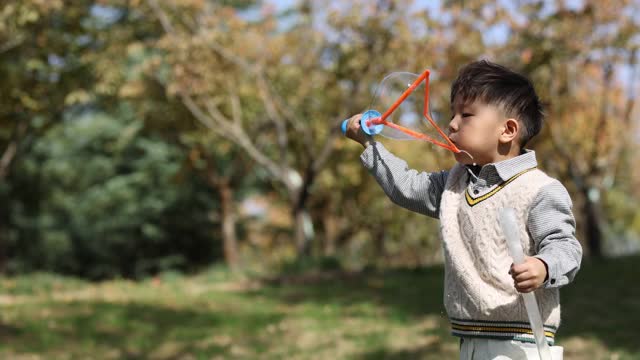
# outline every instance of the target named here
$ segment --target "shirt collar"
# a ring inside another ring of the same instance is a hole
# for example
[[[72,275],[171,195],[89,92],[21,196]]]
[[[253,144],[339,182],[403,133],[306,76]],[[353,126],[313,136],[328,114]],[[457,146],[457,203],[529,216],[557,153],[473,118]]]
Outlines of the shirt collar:
[[[495,163],[488,164],[481,167],[468,165],[467,168],[475,174],[477,174],[478,178],[484,180],[490,184],[495,182],[498,178],[502,181],[506,181],[515,175],[523,171],[537,166],[537,162],[534,150],[524,149],[521,155]]]
[[[535,151],[525,149],[522,154],[516,157],[501,161],[492,165],[494,166],[496,171],[502,180],[505,181],[509,179],[515,175],[525,170],[530,169],[537,166],[537,162],[535,154]]]

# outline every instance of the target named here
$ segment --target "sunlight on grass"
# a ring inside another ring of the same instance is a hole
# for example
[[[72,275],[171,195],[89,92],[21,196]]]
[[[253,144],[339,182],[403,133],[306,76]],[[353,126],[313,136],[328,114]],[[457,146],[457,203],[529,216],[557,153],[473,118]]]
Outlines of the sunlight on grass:
[[[300,274],[268,280],[231,273],[218,267],[191,277],[176,273],[166,273],[138,282],[119,280],[96,283],[44,274],[39,274],[0,279],[0,358],[23,359],[72,359],[81,358],[104,359],[140,358],[157,359],[250,359],[254,358],[269,359],[456,359],[458,351],[458,341],[449,335],[449,327],[442,305],[442,269],[437,267],[412,271],[394,271],[353,274],[336,272],[311,275]],[[563,292],[564,317],[558,340],[565,349],[565,359],[639,359],[640,351],[633,330],[638,320],[638,290],[629,286],[627,281],[601,281],[611,275],[632,277],[629,267],[638,259],[631,258],[596,264],[586,264],[576,283]],[[606,313],[598,312],[612,294],[623,294],[616,307],[610,307]],[[596,280],[598,287],[590,286]]]

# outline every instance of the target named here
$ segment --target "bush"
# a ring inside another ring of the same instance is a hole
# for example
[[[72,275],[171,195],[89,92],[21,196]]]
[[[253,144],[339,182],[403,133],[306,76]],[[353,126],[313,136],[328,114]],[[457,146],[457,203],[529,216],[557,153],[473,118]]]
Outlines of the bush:
[[[33,147],[32,151],[21,160],[13,180],[14,185],[10,213],[15,234],[10,250],[12,257],[8,268],[13,271],[45,270],[77,275],[95,279],[117,276],[138,277],[159,271],[174,269],[186,269],[209,262],[218,256],[218,247],[211,238],[210,225],[207,217],[213,198],[194,176],[178,176],[184,162],[183,155],[178,146],[144,135],[141,122],[123,120],[103,114],[91,114],[68,119],[50,130]]]

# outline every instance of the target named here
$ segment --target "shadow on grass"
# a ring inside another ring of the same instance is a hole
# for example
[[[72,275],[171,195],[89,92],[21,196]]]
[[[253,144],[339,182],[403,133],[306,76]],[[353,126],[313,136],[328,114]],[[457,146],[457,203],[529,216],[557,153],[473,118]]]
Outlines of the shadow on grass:
[[[356,303],[370,303],[387,307],[394,311],[397,316],[410,317],[432,314],[445,316],[444,308],[442,300],[443,294],[443,282],[444,272],[442,266],[435,266],[410,270],[369,271],[358,273],[349,273],[334,271],[319,273],[302,274],[297,276],[285,277],[265,281],[266,286],[253,292],[256,295],[275,297],[287,303],[294,304],[305,302],[315,302],[323,304],[349,305]]]
[[[419,359],[442,359],[442,349],[437,345],[430,345],[411,350],[389,351],[390,350],[380,349],[371,351],[357,358],[359,359],[364,360],[379,360],[377,359],[394,360]]]
[[[244,339],[244,346],[253,351],[268,347],[269,344],[251,336],[243,337],[242,334],[252,334],[255,329],[280,320],[281,316],[271,313],[244,311],[240,314],[226,313],[222,314],[204,310],[200,311],[177,309],[171,307],[136,303],[111,303],[98,301],[84,302],[47,304],[46,313],[30,317],[17,325],[13,324],[10,332],[0,331],[0,343],[4,344],[3,349],[9,349],[15,353],[38,353],[45,357],[65,354],[82,358],[93,356],[97,353],[110,354],[109,358],[138,359],[142,358],[173,359],[181,358],[195,354],[211,357],[228,354],[229,336],[215,329],[221,327],[230,330],[232,334]],[[28,309],[37,314],[39,309]]]
[[[571,336],[577,336],[597,339],[611,350],[618,350],[640,355],[640,343],[637,338],[640,321],[640,288],[636,281],[637,272],[633,270],[634,264],[640,263],[640,255],[621,258],[593,261],[585,260],[575,282],[561,290],[562,322],[558,335],[559,344]],[[393,317],[414,317],[434,314],[446,318],[442,302],[443,294],[443,267],[430,267],[413,270],[400,270],[352,274],[330,273],[326,275],[282,277],[268,282],[258,293],[291,304],[303,302],[344,305],[356,303],[372,303],[389,308]],[[375,349],[364,355],[363,359],[425,358],[433,349],[426,348],[413,351],[388,352],[383,349]],[[446,337],[449,332],[448,326],[440,332]]]
[[[391,270],[382,272],[372,271],[357,273],[348,273],[333,271],[282,277],[266,281],[266,285],[249,293],[254,296],[275,299],[289,305],[312,304],[322,307],[327,305],[340,310],[338,317],[348,318],[352,317],[374,319],[382,315],[381,322],[398,326],[412,326],[423,321],[427,315],[433,323],[418,330],[423,337],[438,337],[436,342],[424,345],[416,344],[408,348],[392,350],[386,347],[385,343],[394,340],[380,332],[381,339],[367,339],[367,335],[362,335],[361,340],[366,342],[365,351],[357,355],[355,359],[430,359],[429,354],[441,359],[444,354],[451,354],[451,345],[454,349],[458,340],[450,336],[450,330],[442,299],[444,271],[442,266],[433,267],[399,270]]]
[[[563,322],[560,328],[560,339],[571,336],[590,336],[598,339],[610,348],[624,350],[640,355],[640,342],[638,338],[640,327],[640,287],[637,282],[637,268],[640,261],[640,256],[630,256],[613,259],[585,261],[574,282],[561,291],[562,315]]]

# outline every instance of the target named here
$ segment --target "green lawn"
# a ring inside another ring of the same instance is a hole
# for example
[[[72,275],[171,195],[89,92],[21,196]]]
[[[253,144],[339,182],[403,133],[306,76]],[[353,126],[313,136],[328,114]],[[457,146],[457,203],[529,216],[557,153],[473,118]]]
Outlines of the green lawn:
[[[215,269],[189,278],[171,273],[143,282],[116,280],[96,284],[44,274],[0,279],[0,359],[283,359],[456,359],[458,342],[450,336],[442,304],[442,267],[433,267],[410,271],[357,274],[313,273],[271,281],[256,281]],[[640,290],[631,264],[639,262],[640,257],[629,257],[602,262],[585,263],[577,281],[562,291],[563,321],[558,337],[559,344],[565,347],[565,359],[640,359]]]

